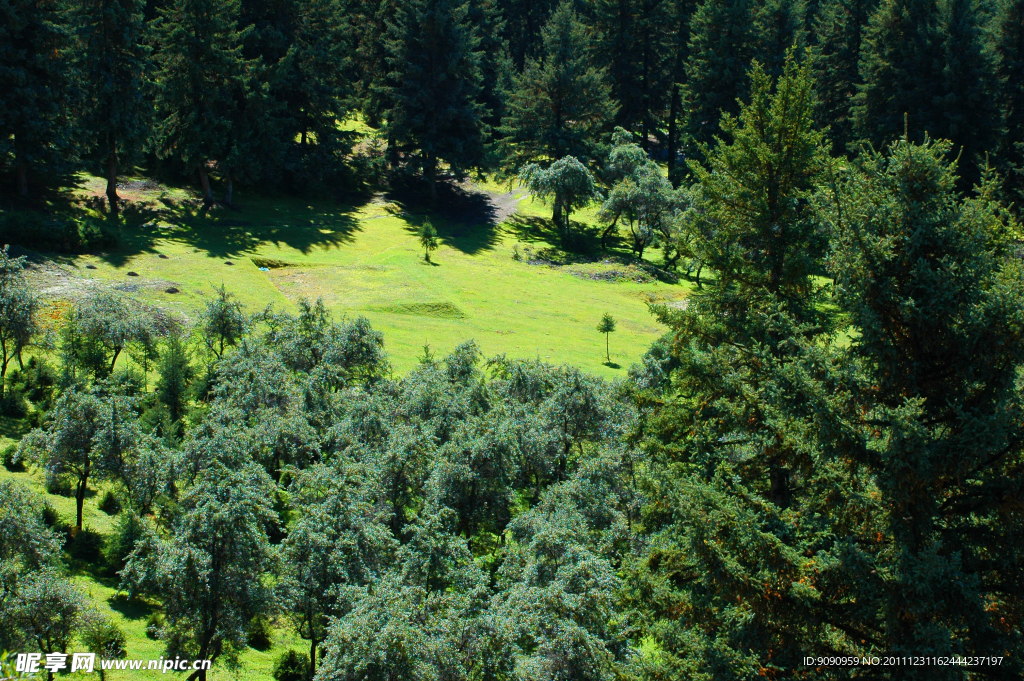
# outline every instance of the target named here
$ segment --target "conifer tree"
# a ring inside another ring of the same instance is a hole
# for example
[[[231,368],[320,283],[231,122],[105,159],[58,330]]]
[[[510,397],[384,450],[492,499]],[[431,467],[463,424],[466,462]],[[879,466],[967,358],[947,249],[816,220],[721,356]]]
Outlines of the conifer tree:
[[[592,44],[590,32],[580,21],[568,0],[558,7],[542,30],[542,53],[540,57],[529,59],[523,72],[515,78],[506,101],[506,118],[501,128],[501,143],[507,171],[515,171],[529,162],[551,162],[570,155],[590,164],[600,155],[600,138],[615,112],[606,72],[591,63],[589,54]]]
[[[26,197],[29,191],[28,180],[30,169],[41,164],[59,162],[63,151],[69,144],[72,132],[68,117],[68,105],[73,96],[69,63],[70,35],[60,3],[35,0],[11,0],[0,5],[0,153],[13,156],[18,196]]]
[[[816,470],[787,409],[807,408],[802,393],[803,355],[827,337],[816,303],[822,296],[811,277],[821,268],[825,248],[809,204],[827,160],[824,135],[813,128],[814,100],[808,65],[796,66],[792,51],[774,91],[772,80],[756,63],[751,73],[752,91],[738,118],[722,117],[723,141],[714,149],[703,147],[708,166],[690,161],[697,182],[697,252],[719,275],[714,284],[691,296],[685,311],[662,310],[661,317],[673,330],[663,346],[654,347],[644,370],[635,371],[643,417],[638,425],[652,462],[648,493],[652,502],[644,524],[658,529],[642,562],[635,566],[643,607],[660,625],[654,630],[664,652],[650,675],[654,678],[681,678],[704,673],[710,678],[751,678],[780,675],[780,667],[799,664],[799,655],[819,633],[815,626],[793,614],[796,606],[775,598],[781,587],[799,579],[804,549],[817,539],[817,527],[805,529],[785,515],[797,498],[791,476],[800,476],[803,491]]]
[[[847,147],[855,138],[851,113],[852,100],[860,83],[859,60],[864,31],[869,17],[876,4],[876,0],[828,0],[820,6],[814,21],[814,43],[812,60],[815,86],[819,106],[817,119],[821,128],[828,128],[834,152],[845,153]]]
[[[992,48],[995,58],[999,90],[999,103],[1003,129],[998,150],[997,162],[1004,176],[1010,200],[1020,205],[1024,202],[1024,80],[1019,76],[1024,70],[1024,2],[1020,0],[1004,0],[999,6],[992,23]]]
[[[542,40],[541,32],[553,11],[561,4],[556,0],[497,0],[504,23],[504,34],[509,46],[510,56],[516,71],[522,72],[529,58],[536,58],[541,50]]]
[[[747,71],[754,56],[754,18],[751,0],[705,0],[692,15],[685,72],[686,76],[685,107],[689,112],[689,135],[699,143],[710,143],[718,131],[718,123],[722,113],[737,113],[736,101],[748,93]]]
[[[665,0],[599,0],[594,7],[596,29],[601,37],[595,49],[607,71],[617,108],[615,124],[640,133],[640,144],[647,151],[649,135],[659,131],[664,109],[663,102],[668,89],[668,67],[670,32],[670,3]]]
[[[479,166],[483,158],[485,132],[482,120],[484,112],[478,100],[481,88],[479,38],[474,27],[468,22],[468,3],[460,0],[416,0],[402,5],[388,35],[389,95],[392,103],[385,125],[388,137],[401,150],[413,155],[429,184],[431,197],[436,200],[436,183],[439,165],[443,160],[458,177],[467,169]]]
[[[983,47],[978,23],[979,15],[973,0],[884,0],[871,16],[863,41],[860,63],[861,83],[854,101],[854,116],[858,132],[878,149],[904,134],[904,124],[911,139],[923,139],[926,132],[932,139],[948,139],[954,142],[961,157],[961,187],[970,187],[978,177],[976,168],[991,144],[994,119],[992,69]]]
[[[107,182],[106,195],[111,214],[116,216],[118,212],[117,180],[120,164],[131,162],[149,138],[151,117],[151,101],[149,89],[150,53],[147,28],[143,16],[144,2],[140,0],[77,0],[75,5],[78,36],[80,43],[78,72],[82,75],[84,95],[78,120],[86,139],[92,140],[104,162]]]
[[[156,102],[159,121],[156,132],[156,148],[159,155],[176,159],[190,172],[198,172],[206,205],[214,204],[209,175],[209,163],[225,160],[230,151],[232,126],[237,113],[235,94],[245,86],[241,81],[248,64],[242,54],[242,42],[247,33],[237,27],[238,0],[175,0],[161,11],[161,19],[156,28],[159,48],[156,57],[159,67],[155,80],[158,84]]]

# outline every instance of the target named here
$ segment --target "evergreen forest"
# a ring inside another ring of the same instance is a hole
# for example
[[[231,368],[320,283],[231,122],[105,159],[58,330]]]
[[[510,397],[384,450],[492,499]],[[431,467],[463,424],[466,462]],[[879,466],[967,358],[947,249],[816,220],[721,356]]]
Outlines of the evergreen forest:
[[[178,681],[538,681],[973,680],[1024,677],[1024,0],[0,0],[0,679],[80,677],[50,660],[86,651],[102,659],[210,660],[210,668],[173,669]],[[198,273],[197,285],[152,279],[164,260]],[[349,308],[339,301],[372,287],[384,302]],[[96,664],[102,681],[155,675]],[[389,261],[340,261],[371,245]],[[411,289],[431,287],[435,299],[404,303]],[[489,320],[522,317],[524,327],[480,327]],[[414,329],[394,343],[390,334],[392,318]],[[570,359],[584,342],[594,367]],[[25,669],[25,654],[41,653],[40,667]]]

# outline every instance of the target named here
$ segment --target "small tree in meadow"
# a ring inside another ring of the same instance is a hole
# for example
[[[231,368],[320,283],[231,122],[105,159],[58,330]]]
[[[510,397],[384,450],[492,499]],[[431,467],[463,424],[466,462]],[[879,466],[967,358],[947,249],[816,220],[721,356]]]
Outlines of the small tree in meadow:
[[[567,245],[571,234],[570,219],[572,213],[593,201],[601,198],[594,176],[580,161],[571,156],[566,156],[545,169],[534,163],[529,164],[520,171],[518,178],[531,194],[543,200],[551,200],[553,205],[552,219],[555,225],[563,245]]]
[[[610,340],[610,334],[616,330],[616,323],[612,316],[608,313],[604,313],[597,328],[598,332],[605,334],[606,338],[606,361],[610,362],[610,348],[609,344]]]
[[[418,235],[420,244],[424,249],[424,257],[426,262],[430,262],[430,252],[438,248],[437,232],[430,221],[425,221],[419,230]]]

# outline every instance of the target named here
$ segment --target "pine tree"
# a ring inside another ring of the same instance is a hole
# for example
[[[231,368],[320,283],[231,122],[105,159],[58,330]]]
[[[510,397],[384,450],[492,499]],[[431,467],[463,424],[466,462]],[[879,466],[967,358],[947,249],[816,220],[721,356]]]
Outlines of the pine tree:
[[[819,104],[817,119],[821,128],[828,127],[834,152],[845,153],[848,145],[856,139],[850,109],[860,81],[859,62],[864,30],[870,15],[876,5],[876,0],[828,0],[820,7],[814,22],[814,43],[812,60],[816,93]]]
[[[685,93],[686,74],[685,67],[688,56],[688,44],[690,33],[690,21],[697,4],[694,0],[670,3],[670,15],[667,20],[669,24],[669,34],[666,40],[669,55],[667,59],[669,90],[667,94],[668,102],[668,109],[666,125],[666,148],[668,176],[674,186],[678,186],[680,179],[678,170],[679,152],[681,145],[683,128],[686,122],[683,107],[683,97]]]
[[[68,106],[73,97],[69,64],[71,38],[60,3],[41,0],[11,0],[0,5],[0,152],[13,155],[18,195],[24,197],[29,193],[28,179],[30,168],[47,163],[59,163],[71,137]]]
[[[992,26],[992,51],[995,55],[996,73],[999,83],[999,101],[1003,128],[998,149],[997,163],[1004,175],[1009,199],[1020,206],[1024,201],[1024,80],[1019,76],[1024,70],[1024,3],[1020,0],[1004,0],[995,14]]]
[[[718,122],[723,113],[737,114],[737,100],[748,92],[747,71],[754,56],[754,8],[749,0],[705,0],[697,9],[691,18],[686,71],[685,108],[689,111],[688,134],[698,143],[710,143],[718,132]]]
[[[528,162],[551,162],[570,155],[590,164],[600,156],[600,139],[615,112],[606,72],[592,65],[589,54],[593,43],[590,32],[580,21],[572,7],[572,3],[567,1],[559,6],[542,30],[543,49],[540,58],[529,59],[523,72],[514,78],[513,86],[506,99],[507,115],[500,130],[504,136],[501,142],[506,170],[515,172]]]
[[[673,330],[652,352],[636,372],[640,410],[639,440],[651,452],[645,525],[656,530],[643,559],[633,566],[637,605],[659,624],[651,629],[661,650],[649,678],[731,678],[784,677],[784,670],[798,667],[803,650],[820,645],[823,629],[801,611],[807,599],[781,597],[812,568],[805,552],[819,539],[818,510],[824,503],[813,496],[830,485],[832,470],[818,469],[796,420],[814,415],[807,396],[813,364],[828,329],[817,308],[822,292],[811,279],[821,267],[825,248],[810,206],[828,159],[823,134],[813,128],[814,102],[809,67],[796,65],[792,51],[777,85],[757,64],[751,71],[752,91],[738,118],[722,117],[723,141],[713,149],[704,146],[707,166],[693,162],[700,257],[719,273],[715,283],[690,297],[686,310],[662,310],[661,317]]]
[[[131,162],[141,151],[149,136],[151,119],[150,76],[150,50],[148,44],[148,31],[143,16],[144,1],[140,0],[77,0],[75,6],[80,49],[77,56],[85,94],[78,120],[86,139],[94,140],[105,166],[107,183],[106,194],[112,215],[118,215],[117,181],[119,165]]]
[[[841,191],[828,216],[836,254],[830,268],[836,282],[836,301],[860,333],[849,347],[848,394],[856,397],[834,422],[859,431],[834,451],[850,470],[859,469],[868,506],[844,567],[856,589],[841,597],[861,604],[848,614],[849,632],[881,651],[927,650],[929,655],[980,655],[999,650],[1013,665],[1002,672],[1008,679],[1023,673],[1021,637],[1008,623],[1016,615],[1024,590],[1012,567],[1024,558],[1018,538],[1024,526],[1019,512],[1005,513],[1005,501],[1024,494],[1024,428],[1018,415],[1024,408],[1018,381],[1024,358],[1024,331],[1018,321],[1024,311],[1024,283],[1006,210],[995,202],[994,178],[986,173],[975,198],[961,199],[949,142],[914,145],[903,138],[882,155],[871,154]],[[933,668],[907,678],[960,678],[960,673]]]
[[[863,41],[860,63],[861,83],[854,101],[854,115],[857,131],[878,149],[903,134],[906,115],[907,131],[913,139],[923,139],[926,132],[932,139],[950,139],[961,153],[961,186],[969,187],[978,177],[976,167],[989,147],[994,122],[992,69],[982,46],[978,23],[979,15],[973,0],[885,0],[871,16]]]
[[[559,4],[558,0],[498,0],[498,5],[505,24],[504,34],[509,46],[510,57],[517,72],[521,72],[525,67],[529,58],[538,58],[542,44],[542,30]]]
[[[455,0],[416,0],[403,5],[388,35],[389,93],[392,102],[385,125],[387,135],[397,148],[414,157],[429,183],[431,198],[436,200],[436,182],[440,162],[445,162],[457,177],[467,169],[479,166],[483,159],[485,129],[482,122],[484,112],[478,100],[481,88],[479,41],[475,28],[468,22],[468,3]]]
[[[668,90],[669,74],[667,70],[671,35],[670,4],[667,0],[599,0],[594,7],[596,29],[601,37],[596,46],[596,51],[606,68],[614,99],[618,106],[615,124],[640,134],[640,144],[646,151],[649,147],[649,135],[659,131],[664,112],[664,99]]]
[[[245,86],[241,81],[249,65],[242,55],[242,42],[248,32],[237,29],[238,0],[175,0],[162,13],[156,29],[159,47],[156,57],[159,67],[155,80],[158,85],[156,103],[159,120],[156,133],[156,148],[159,156],[176,158],[189,172],[198,171],[206,204],[214,204],[209,175],[209,163],[226,159],[231,147],[230,133],[237,111],[235,94]]]

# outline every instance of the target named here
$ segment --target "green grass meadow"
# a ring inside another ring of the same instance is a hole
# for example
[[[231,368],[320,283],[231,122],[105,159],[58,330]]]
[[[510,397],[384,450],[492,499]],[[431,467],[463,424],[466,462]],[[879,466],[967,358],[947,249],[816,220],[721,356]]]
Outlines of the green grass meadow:
[[[622,263],[605,263],[603,254],[561,266],[531,263],[529,255],[551,247],[546,206],[527,197],[518,204],[518,213],[504,223],[435,213],[376,197],[347,204],[240,193],[236,200],[242,210],[189,208],[180,191],[128,198],[150,200],[150,207],[127,214],[118,246],[114,251],[61,259],[78,276],[103,280],[156,307],[193,319],[221,283],[253,312],[270,305],[279,310],[292,310],[299,299],[321,299],[337,317],[363,315],[382,333],[395,371],[401,374],[413,367],[427,343],[436,354],[444,354],[463,341],[475,339],[486,357],[503,354],[571,364],[606,378],[620,377],[665,330],[650,313],[648,303],[673,301],[686,297],[689,282],[672,283],[649,278],[641,283],[616,275],[624,272]],[[415,231],[429,218],[439,233],[440,248],[425,262]],[[595,330],[604,312],[611,313],[619,324],[611,339],[611,362],[606,362],[604,337]],[[86,177],[79,191],[97,193],[103,189],[101,179]],[[584,228],[592,213],[580,214]],[[482,187],[486,191],[503,191],[494,185]]]

